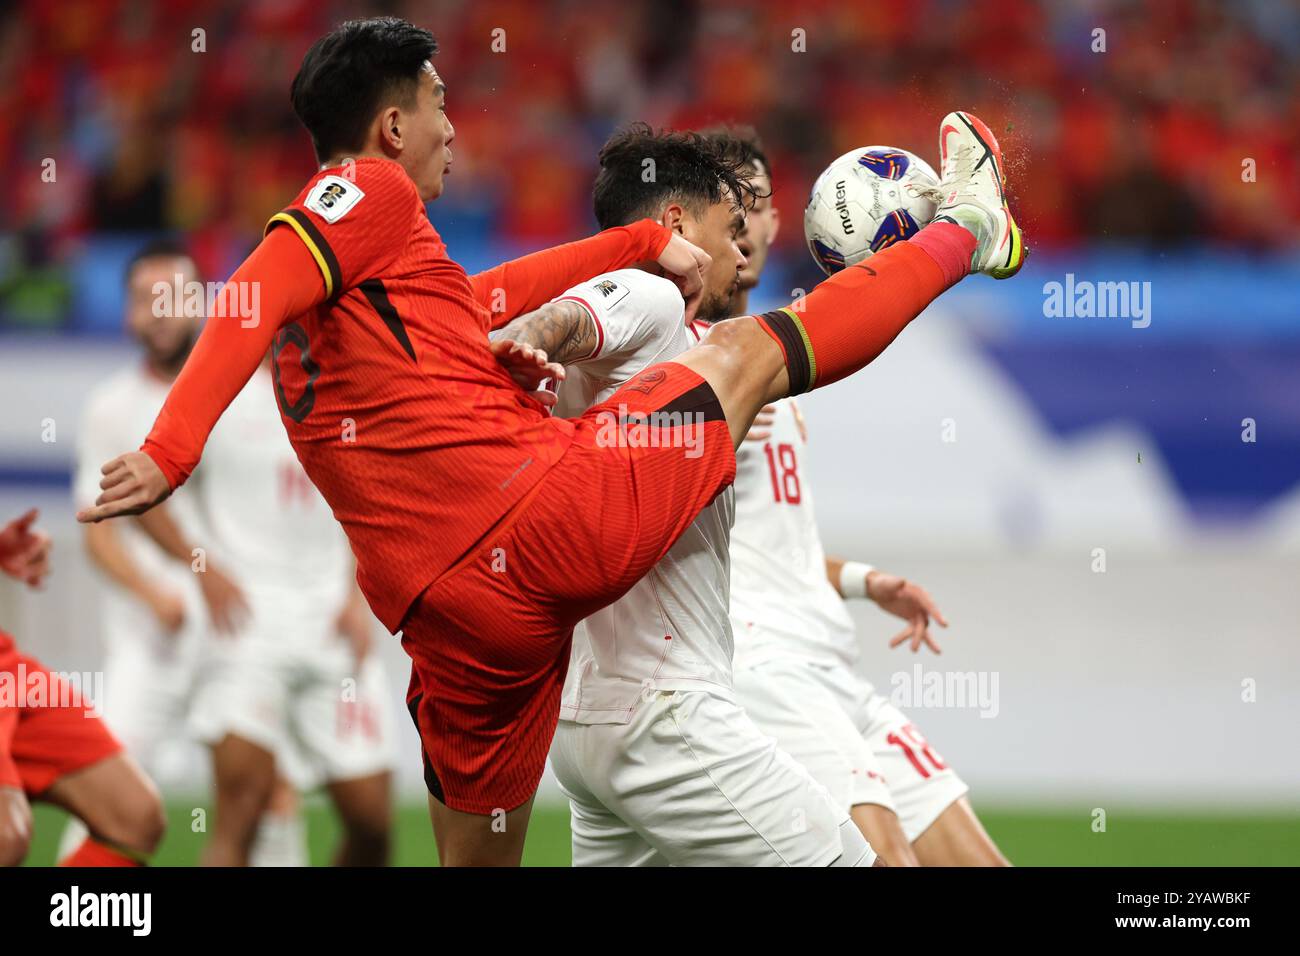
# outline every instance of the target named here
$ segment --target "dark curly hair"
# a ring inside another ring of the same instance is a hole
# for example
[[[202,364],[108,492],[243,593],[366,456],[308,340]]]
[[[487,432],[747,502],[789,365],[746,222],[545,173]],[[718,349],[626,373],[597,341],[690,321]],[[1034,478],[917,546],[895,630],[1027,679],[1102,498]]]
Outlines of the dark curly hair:
[[[624,225],[643,217],[657,215],[668,202],[677,202],[697,215],[713,204],[728,200],[734,205],[749,204],[755,190],[744,175],[743,165],[737,158],[727,155],[716,142],[696,132],[667,130],[654,131],[647,123],[634,123],[615,132],[604,144],[599,155],[600,170],[593,188],[594,213],[601,228]]]
[[[754,127],[747,125],[722,124],[704,129],[700,132],[726,155],[741,162],[746,172],[750,173],[757,172],[760,163],[764,172],[771,174],[771,164],[758,133]]]

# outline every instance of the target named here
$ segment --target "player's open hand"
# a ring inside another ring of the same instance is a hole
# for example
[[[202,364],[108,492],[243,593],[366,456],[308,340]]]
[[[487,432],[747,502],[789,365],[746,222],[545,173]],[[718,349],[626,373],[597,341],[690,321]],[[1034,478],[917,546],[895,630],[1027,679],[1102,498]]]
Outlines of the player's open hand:
[[[146,599],[148,605],[163,633],[170,637],[175,636],[185,624],[186,608],[184,600],[174,591],[159,589],[150,593]]]
[[[172,492],[164,474],[150,456],[137,450],[120,456],[103,465],[100,486],[102,490],[93,507],[78,511],[77,520],[83,523],[95,522],[122,515],[141,514],[167,498]]]
[[[233,579],[216,567],[210,566],[197,575],[203,596],[213,626],[219,635],[226,636],[235,634],[247,621],[250,613],[248,602],[242,591]]]
[[[40,587],[49,570],[52,542],[48,534],[32,528],[39,513],[34,508],[0,528],[0,571],[33,588]]]
[[[678,234],[674,233],[657,260],[658,264],[678,286],[685,301],[685,320],[688,324],[693,320],[700,303],[704,285],[704,276],[711,264],[711,256]]]
[[[763,406],[756,416],[749,430],[745,436],[744,441],[753,442],[761,442],[770,439],[772,427],[775,421],[776,406],[772,404]]]
[[[489,342],[490,350],[519,386],[548,408],[555,405],[557,398],[555,391],[543,387],[547,380],[563,381],[567,372],[561,364],[550,362],[545,351],[507,338],[499,338]]]
[[[910,639],[912,653],[917,653],[923,643],[937,654],[942,652],[930,633],[931,620],[946,628],[948,623],[927,592],[921,587],[902,578],[873,570],[867,577],[868,595],[884,610],[909,622],[908,626],[890,641],[890,647],[894,648]]]

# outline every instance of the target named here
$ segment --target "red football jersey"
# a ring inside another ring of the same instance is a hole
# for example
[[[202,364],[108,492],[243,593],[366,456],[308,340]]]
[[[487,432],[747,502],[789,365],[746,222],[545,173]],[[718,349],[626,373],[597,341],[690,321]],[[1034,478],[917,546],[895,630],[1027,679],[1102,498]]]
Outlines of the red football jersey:
[[[669,238],[666,229],[646,221],[530,256],[471,278],[451,257],[427,216],[415,185],[398,163],[376,158],[318,172],[291,205],[271,218],[266,231],[291,230],[310,251],[324,281],[325,299],[303,314],[276,320],[272,347],[275,388],[285,427],[302,464],[348,534],[358,565],[358,581],[376,615],[393,632],[416,597],[497,522],[563,454],[571,439],[572,423],[550,416],[518,387],[488,349],[488,329],[543,303],[585,277],[659,255]],[[236,352],[251,353],[248,336],[260,334],[212,317],[203,335],[220,337],[225,349],[200,341],[144,446],[176,486],[189,473],[222,407],[209,410],[199,399],[205,378],[226,403],[231,383],[214,384]]]
[[[486,347],[490,312],[474,298],[465,271],[451,259],[428,218],[413,182],[395,162],[360,160],[354,182],[321,173],[267,227],[293,227],[322,264],[330,300],[280,329],[273,348],[276,390],[285,427],[304,468],[347,531],[358,560],[359,581],[377,615],[394,631],[407,607],[429,583],[486,532],[565,452],[572,425],[549,416],[517,386]],[[356,190],[348,209],[330,223],[329,210],[314,201],[324,180],[335,189]]]

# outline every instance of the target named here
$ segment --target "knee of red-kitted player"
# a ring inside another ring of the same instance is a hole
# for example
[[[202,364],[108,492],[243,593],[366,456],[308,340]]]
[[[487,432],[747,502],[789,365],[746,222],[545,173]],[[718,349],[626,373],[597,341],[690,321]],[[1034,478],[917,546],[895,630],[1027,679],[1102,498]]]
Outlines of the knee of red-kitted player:
[[[708,349],[711,375],[706,375],[710,380],[719,373],[729,383],[749,382],[759,389],[774,378],[786,364],[782,349],[754,316],[746,316],[718,322],[711,326],[699,344]]]
[[[31,834],[31,823],[29,815],[18,812],[4,814],[0,819],[0,866],[6,867],[17,866],[24,860],[30,848]]]
[[[146,857],[151,856],[162,842],[167,828],[167,820],[165,808],[158,794],[155,792],[132,802],[119,813],[114,825],[116,833],[109,836],[112,841],[124,848]]]

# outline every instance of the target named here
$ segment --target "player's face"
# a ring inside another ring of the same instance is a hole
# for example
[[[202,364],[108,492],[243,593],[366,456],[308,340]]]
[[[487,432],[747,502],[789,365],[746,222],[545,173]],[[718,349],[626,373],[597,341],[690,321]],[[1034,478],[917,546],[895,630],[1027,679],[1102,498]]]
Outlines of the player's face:
[[[749,178],[758,195],[748,212],[744,228],[739,237],[739,247],[748,260],[746,267],[742,269],[739,278],[741,291],[748,291],[757,285],[776,234],[778,224],[777,211],[773,204],[771,193],[771,181],[768,172],[760,163],[755,174]]]
[[[708,207],[700,217],[688,213],[681,218],[682,236],[709,254],[712,260],[708,273],[704,276],[704,288],[697,316],[702,321],[717,321],[728,317],[730,300],[738,287],[740,274],[748,262],[738,245],[738,237],[745,226],[745,211],[727,198]]]
[[[199,317],[185,314],[184,305],[190,290],[185,284],[199,280],[194,261],[185,256],[158,256],[144,259],[135,265],[128,279],[125,322],[127,330],[143,347],[151,364],[167,367],[176,365],[187,355],[197,333]],[[178,303],[176,292],[178,276],[181,290]]]
[[[421,74],[414,108],[399,111],[403,145],[399,159],[418,188],[421,198],[427,202],[440,196],[444,187],[444,177],[450,169],[452,158],[450,145],[456,134],[445,111],[446,89],[444,83],[430,64],[426,64],[426,68]]]

